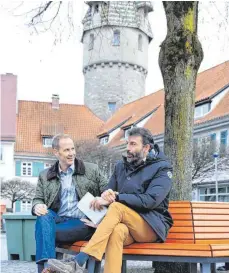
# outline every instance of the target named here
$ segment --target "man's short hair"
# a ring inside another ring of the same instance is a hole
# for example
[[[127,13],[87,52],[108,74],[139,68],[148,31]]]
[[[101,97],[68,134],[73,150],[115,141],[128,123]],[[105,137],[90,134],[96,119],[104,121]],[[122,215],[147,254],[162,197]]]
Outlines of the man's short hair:
[[[143,145],[145,145],[149,144],[150,146],[150,151],[154,146],[154,142],[152,133],[147,129],[140,127],[135,127],[133,128],[129,131],[128,136],[140,136],[142,137],[142,141]]]
[[[65,134],[58,134],[54,136],[52,140],[52,147],[53,149],[57,149],[58,150],[60,148],[59,143],[61,139],[65,139],[70,138],[71,140],[71,137],[69,135]]]

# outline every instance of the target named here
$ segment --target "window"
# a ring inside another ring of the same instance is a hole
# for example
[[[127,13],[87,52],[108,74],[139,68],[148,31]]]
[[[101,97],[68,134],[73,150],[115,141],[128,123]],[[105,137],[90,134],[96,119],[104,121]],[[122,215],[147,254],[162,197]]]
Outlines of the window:
[[[220,134],[220,150],[221,152],[225,152],[227,145],[227,140],[228,132],[226,129],[225,131],[221,131]]]
[[[115,46],[119,46],[120,44],[120,31],[119,30],[115,30],[114,32],[113,39],[113,45]]]
[[[129,135],[129,132],[131,128],[127,128],[125,129],[124,130],[124,138],[127,139]]]
[[[209,187],[204,187],[199,189],[199,200],[202,201],[216,201],[216,191],[215,187],[211,187],[213,186]],[[227,186],[218,186],[218,201],[221,202],[228,202],[229,200],[229,187]]]
[[[142,36],[140,33],[138,36],[138,50],[141,51],[142,51]]]
[[[212,133],[210,136],[210,144],[213,151],[217,150],[216,149],[216,133]]]
[[[30,212],[32,208],[32,201],[30,200],[22,200],[21,203],[21,212]]]
[[[88,50],[92,50],[94,46],[94,34],[90,34],[89,41],[89,46]]]
[[[45,163],[44,165],[44,169],[50,168],[52,165],[51,163]]]
[[[103,145],[107,144],[109,140],[109,136],[104,136],[106,137],[100,138],[100,144]]]
[[[116,102],[108,102],[108,107],[110,112],[113,113],[115,112],[116,108]]]
[[[228,131],[226,130],[227,131],[222,131],[220,134],[220,142],[221,144],[226,146],[227,144],[227,139]]]
[[[22,162],[21,167],[21,176],[32,176],[32,162]]]
[[[210,103],[208,103],[198,106],[195,107],[195,118],[199,118],[203,116],[209,112],[210,110]]]
[[[46,147],[52,147],[52,137],[43,137],[43,146]]]

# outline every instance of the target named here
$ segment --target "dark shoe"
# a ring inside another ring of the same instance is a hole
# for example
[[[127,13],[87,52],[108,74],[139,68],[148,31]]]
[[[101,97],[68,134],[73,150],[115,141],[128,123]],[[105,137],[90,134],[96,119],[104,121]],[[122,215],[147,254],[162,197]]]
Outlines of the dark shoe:
[[[217,270],[218,271],[223,271],[221,272],[225,271],[226,271],[226,270],[225,266],[220,266],[222,267],[218,267]]]
[[[61,273],[82,273],[84,272],[84,268],[79,266],[77,262],[73,259],[63,260],[49,259],[47,263],[50,268],[57,271]]]

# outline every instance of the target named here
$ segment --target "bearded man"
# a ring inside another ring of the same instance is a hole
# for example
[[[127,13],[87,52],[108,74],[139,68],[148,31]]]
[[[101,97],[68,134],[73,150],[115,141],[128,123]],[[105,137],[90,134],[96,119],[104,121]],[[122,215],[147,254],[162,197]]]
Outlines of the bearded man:
[[[103,206],[108,206],[108,212],[100,224],[85,248],[77,255],[70,260],[58,260],[52,259],[48,260],[48,264],[51,269],[60,272],[83,272],[83,266],[90,257],[101,260],[105,252],[105,262],[104,273],[121,273],[123,246],[138,242],[164,242],[173,223],[171,216],[168,211],[169,195],[171,189],[172,179],[171,165],[165,156],[154,143],[153,137],[150,131],[144,128],[134,127],[129,133],[127,144],[127,154],[121,161],[116,164],[114,171],[107,188],[103,193],[92,202],[91,206],[95,209],[99,209]]]

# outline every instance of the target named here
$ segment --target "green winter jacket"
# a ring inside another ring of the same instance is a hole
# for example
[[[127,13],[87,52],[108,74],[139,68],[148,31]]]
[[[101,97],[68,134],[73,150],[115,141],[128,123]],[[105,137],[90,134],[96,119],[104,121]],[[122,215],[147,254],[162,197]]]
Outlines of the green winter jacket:
[[[48,208],[54,210],[56,213],[60,207],[60,201],[61,185],[59,173],[59,162],[57,161],[53,166],[49,168],[44,170],[40,173],[36,189],[36,193],[32,205],[32,213],[34,216],[33,209],[36,204],[46,204]],[[108,181],[105,177],[100,171],[97,165],[92,163],[84,162],[78,159],[75,159],[75,169],[72,177],[77,193],[79,200],[88,192],[89,192],[95,196],[100,196],[106,186]]]

